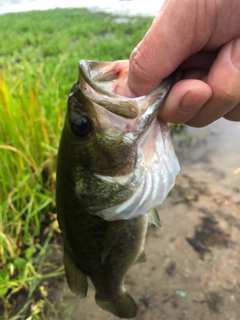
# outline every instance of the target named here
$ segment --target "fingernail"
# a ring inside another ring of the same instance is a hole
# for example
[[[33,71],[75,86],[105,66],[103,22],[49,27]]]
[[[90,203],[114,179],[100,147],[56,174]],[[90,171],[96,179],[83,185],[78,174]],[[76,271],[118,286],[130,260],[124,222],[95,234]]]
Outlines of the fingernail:
[[[240,69],[240,37],[233,41],[231,56],[233,65],[238,69]]]
[[[203,102],[201,98],[200,100],[199,97],[195,97],[195,96],[192,91],[187,91],[189,92],[186,92],[182,99],[180,103],[180,107],[182,111],[187,112],[191,112],[195,111],[199,109],[203,106]]]

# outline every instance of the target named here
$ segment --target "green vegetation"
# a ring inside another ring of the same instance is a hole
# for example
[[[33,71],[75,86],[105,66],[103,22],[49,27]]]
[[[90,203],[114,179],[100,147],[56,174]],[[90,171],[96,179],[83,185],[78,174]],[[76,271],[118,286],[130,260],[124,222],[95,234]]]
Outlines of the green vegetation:
[[[58,143],[66,107],[67,94],[78,76],[77,64],[80,59],[112,60],[128,58],[131,51],[145,33],[151,22],[150,18],[133,18],[119,19],[115,16],[78,9],[58,10],[1,15],[0,22],[0,162],[0,302],[0,319],[45,319],[45,307],[51,305],[48,299],[48,291],[49,279],[63,274],[63,267],[49,258],[49,247],[60,242],[55,207],[55,168]],[[16,294],[26,294],[25,304],[19,308],[16,304]]]

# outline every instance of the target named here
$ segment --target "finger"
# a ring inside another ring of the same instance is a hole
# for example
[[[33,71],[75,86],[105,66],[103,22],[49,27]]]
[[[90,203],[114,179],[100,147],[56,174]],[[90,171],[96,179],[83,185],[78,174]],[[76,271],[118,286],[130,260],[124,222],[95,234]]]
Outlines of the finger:
[[[208,71],[211,67],[218,54],[219,50],[216,50],[212,51],[201,51],[194,54],[189,57],[184,61],[181,63],[180,68],[181,70],[196,69],[208,69]]]
[[[211,96],[212,92],[210,87],[204,82],[199,80],[192,79],[190,80],[182,80],[176,83],[171,90],[163,107],[159,112],[158,117],[167,122],[176,123],[183,123],[189,120],[194,117],[197,113],[203,106]]]
[[[153,22],[150,28],[143,39],[133,51],[130,57],[129,70],[128,86],[133,93],[138,96],[146,94],[158,86],[159,83],[170,74],[188,57],[203,48],[207,43],[215,26],[214,24],[215,8],[213,1],[203,1],[202,6],[198,6],[198,0],[182,0],[179,7],[179,0],[174,0],[170,1],[165,1],[165,5]]]
[[[208,70],[202,69],[189,69],[191,70],[182,71],[182,78],[185,79],[197,79],[202,81],[207,82],[207,80]]]
[[[229,112],[224,116],[225,119],[233,121],[240,121],[240,103]]]
[[[198,114],[186,123],[192,126],[199,127],[205,126],[221,117],[226,115],[240,103],[240,89],[239,91],[240,83],[240,37],[231,41],[222,47],[218,55],[209,72],[207,79],[207,84],[212,88],[212,96],[198,113]]]

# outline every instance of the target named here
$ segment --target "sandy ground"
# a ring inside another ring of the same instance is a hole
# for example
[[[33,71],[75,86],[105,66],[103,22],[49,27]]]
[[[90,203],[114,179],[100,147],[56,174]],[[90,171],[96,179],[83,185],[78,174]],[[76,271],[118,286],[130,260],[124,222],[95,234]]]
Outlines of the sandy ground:
[[[147,259],[146,263],[133,266],[129,271],[125,279],[126,288],[134,298],[139,308],[136,320],[240,320],[240,182],[240,174],[233,174],[240,165],[240,125],[222,120],[204,129],[190,129],[187,134],[192,142],[188,147],[185,142],[187,137],[182,138],[178,136],[174,143],[182,168],[175,187],[159,210],[163,226],[161,230],[149,225],[145,248]],[[81,300],[73,295],[65,284],[62,293],[62,300],[68,307],[73,309],[72,316],[64,312],[61,318],[76,320],[114,320],[119,319],[102,310],[94,303],[94,288],[90,288],[87,298]]]

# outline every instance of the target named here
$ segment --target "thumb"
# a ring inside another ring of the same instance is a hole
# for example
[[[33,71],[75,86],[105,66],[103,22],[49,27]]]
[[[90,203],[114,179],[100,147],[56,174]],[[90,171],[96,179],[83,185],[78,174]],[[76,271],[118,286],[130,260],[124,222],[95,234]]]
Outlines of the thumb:
[[[133,51],[130,57],[129,64],[129,76],[128,81],[129,95],[135,95],[137,96],[146,94],[158,86],[160,82],[177,68],[187,57],[200,50],[205,46],[211,35],[212,29],[210,15],[214,15],[214,10],[213,1],[185,0],[166,0],[163,4],[157,16],[141,42],[137,46]]]

